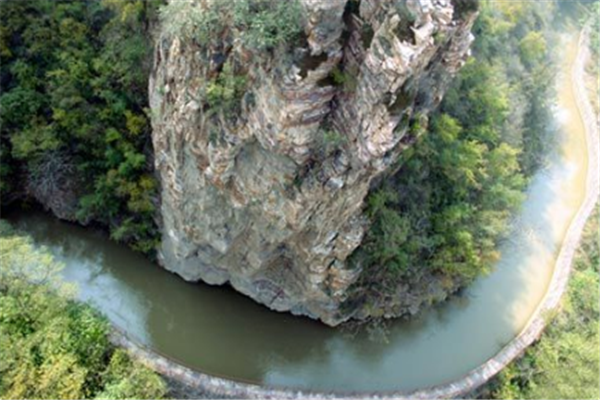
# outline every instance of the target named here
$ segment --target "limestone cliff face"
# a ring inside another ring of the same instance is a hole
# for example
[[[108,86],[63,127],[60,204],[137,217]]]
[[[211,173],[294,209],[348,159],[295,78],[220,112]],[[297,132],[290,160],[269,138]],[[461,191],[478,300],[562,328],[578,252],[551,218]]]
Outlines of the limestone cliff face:
[[[247,50],[234,39],[226,49],[219,43],[202,46],[164,32],[158,37],[153,75],[150,84],[155,160],[162,187],[162,245],[159,256],[160,264],[190,281],[202,280],[214,285],[229,282],[234,288],[273,309],[314,317],[332,326],[352,317],[352,311],[341,312],[339,307],[360,271],[350,269],[344,260],[361,244],[367,221],[362,214],[363,202],[371,187],[396,167],[402,151],[412,144],[426,126],[428,113],[440,102],[447,85],[465,61],[473,38],[470,32],[475,13],[456,9],[450,0],[301,0],[305,38],[298,46],[261,53]],[[228,59],[234,60],[248,81],[235,116],[211,110],[203,92]],[[191,1],[189,7],[212,7],[210,0]]]

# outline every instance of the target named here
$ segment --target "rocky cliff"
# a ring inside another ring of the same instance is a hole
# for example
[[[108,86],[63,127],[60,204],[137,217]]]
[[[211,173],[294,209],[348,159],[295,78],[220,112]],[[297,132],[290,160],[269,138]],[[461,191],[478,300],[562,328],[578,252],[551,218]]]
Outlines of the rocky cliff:
[[[162,32],[157,40],[154,69],[150,87],[156,169],[162,186],[162,245],[158,259],[163,266],[190,281],[202,280],[214,285],[229,282],[234,288],[272,309],[307,315],[333,326],[352,317],[352,310],[340,311],[340,306],[360,271],[349,267],[345,260],[360,245],[368,220],[362,215],[363,201],[371,188],[398,166],[402,152],[426,131],[427,116],[441,100],[447,85],[463,64],[473,38],[470,32],[476,14],[471,0],[298,0],[301,34],[292,42],[275,46],[249,46],[219,0],[175,1],[166,7],[177,7],[177,13],[164,13]],[[215,25],[209,25],[211,38],[202,40],[200,28],[209,22],[197,20],[180,30],[168,29],[169,18],[190,18],[195,15],[210,15]]]

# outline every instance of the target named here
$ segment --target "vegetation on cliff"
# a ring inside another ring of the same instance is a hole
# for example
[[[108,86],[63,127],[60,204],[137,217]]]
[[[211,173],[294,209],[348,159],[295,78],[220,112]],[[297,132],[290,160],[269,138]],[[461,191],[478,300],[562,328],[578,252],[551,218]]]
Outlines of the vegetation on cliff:
[[[165,397],[166,385],[158,375],[130,359],[127,353],[111,345],[108,338],[110,325],[89,307],[73,300],[74,288],[63,283],[58,274],[62,267],[48,251],[34,247],[30,239],[15,232],[5,221],[0,221],[0,398],[80,399],[85,398],[110,399],[141,398],[155,399]]]
[[[208,46],[212,44],[224,48],[230,47],[234,38],[238,39],[245,47],[254,51],[261,51],[272,50],[280,46],[290,46],[302,35],[302,14],[299,2],[295,0],[278,1],[268,0],[238,0],[233,3],[226,0],[216,0],[208,8],[195,7],[191,2],[172,2],[160,9],[161,19],[164,30],[181,39],[190,40],[202,46]]]
[[[154,220],[157,185],[152,173],[153,165],[150,129],[147,114],[147,89],[152,47],[149,29],[161,0],[121,0],[83,1],[25,0],[1,2],[2,26],[0,30],[0,55],[2,59],[0,78],[1,134],[2,160],[1,177],[3,202],[16,192],[26,190],[46,204],[54,201],[69,203],[68,192],[76,204],[65,216],[85,223],[92,220],[108,226],[114,239],[130,243],[137,251],[152,252],[158,239]]]
[[[508,229],[510,216],[524,198],[523,193],[528,176],[543,165],[544,155],[550,143],[548,129],[553,69],[547,42],[553,15],[552,3],[523,2],[483,2],[474,30],[475,37],[474,53],[445,97],[438,114],[432,118],[429,130],[414,146],[403,154],[398,172],[370,194],[366,208],[372,224],[361,249],[354,254],[353,263],[364,268],[350,301],[363,301],[370,307],[379,308],[381,303],[394,303],[399,291],[411,292],[421,301],[427,303],[444,297],[446,293],[464,285],[488,270],[497,257],[496,246]],[[440,282],[441,290],[433,291],[427,288],[433,281]],[[391,307],[415,307],[407,303]]]
[[[162,31],[185,42],[197,45],[204,57],[217,67],[200,91],[200,96],[209,114],[215,116],[221,112],[227,120],[235,120],[241,114],[242,100],[248,89],[249,83],[248,61],[252,60],[260,62],[267,61],[271,52],[294,46],[303,35],[303,16],[299,2],[295,0],[284,1],[264,0],[239,0],[232,2],[225,0],[219,0],[198,5],[192,2],[172,1],[159,9]],[[215,144],[219,135],[217,128],[211,132],[210,142]],[[242,51],[247,51],[254,56],[240,55]]]

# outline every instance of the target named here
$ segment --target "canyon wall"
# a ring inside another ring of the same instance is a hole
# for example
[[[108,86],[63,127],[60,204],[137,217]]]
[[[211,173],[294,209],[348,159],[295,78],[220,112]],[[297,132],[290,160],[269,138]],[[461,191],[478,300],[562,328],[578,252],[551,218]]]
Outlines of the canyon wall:
[[[465,61],[473,38],[470,31],[476,15],[472,0],[299,0],[303,35],[296,42],[260,51],[247,47],[227,25],[226,16],[212,40],[202,42],[166,28],[166,17],[156,44],[155,63],[150,83],[155,163],[161,186],[162,244],[159,253],[159,263],[187,280],[230,285],[271,309],[317,318],[332,326],[351,318],[352,310],[340,309],[349,288],[360,272],[345,261],[361,243],[368,221],[363,214],[364,199],[372,188],[400,165],[402,152],[426,131],[428,116],[441,100],[447,86]],[[173,1],[184,16],[210,12],[219,0]],[[233,108],[215,107],[214,94],[215,82],[239,94]],[[239,85],[222,82],[226,73],[243,83]]]

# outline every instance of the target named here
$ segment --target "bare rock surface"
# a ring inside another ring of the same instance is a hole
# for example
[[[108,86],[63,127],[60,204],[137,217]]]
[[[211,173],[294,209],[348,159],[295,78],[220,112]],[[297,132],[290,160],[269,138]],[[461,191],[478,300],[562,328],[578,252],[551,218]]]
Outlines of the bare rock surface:
[[[156,166],[162,189],[162,245],[159,255],[160,264],[188,280],[219,284],[230,283],[234,288],[273,309],[317,318],[330,325],[336,325],[354,316],[352,310],[339,310],[360,270],[349,268],[345,261],[360,244],[368,222],[361,211],[370,188],[398,167],[399,156],[426,128],[428,115],[439,103],[449,82],[463,65],[473,38],[470,32],[476,14],[456,9],[451,0],[301,0],[305,41],[276,51],[252,52],[233,39],[230,46],[212,44],[203,46],[163,30],[157,40],[154,68],[150,88]],[[206,100],[206,89],[227,60],[235,60],[248,82],[235,115],[211,110]],[[188,2],[186,7],[212,7],[214,2],[199,0]]]
[[[25,192],[43,206],[45,210],[52,212],[57,218],[73,222],[78,221],[77,212],[81,195],[81,178],[79,177],[74,164],[67,154],[59,152],[50,152],[44,155],[44,156],[35,169],[31,170],[26,178]],[[85,224],[90,221],[79,221]]]

